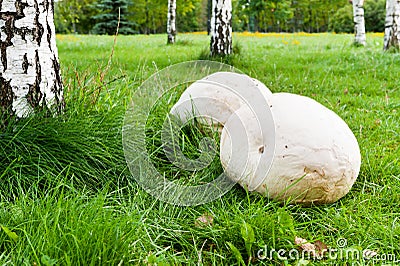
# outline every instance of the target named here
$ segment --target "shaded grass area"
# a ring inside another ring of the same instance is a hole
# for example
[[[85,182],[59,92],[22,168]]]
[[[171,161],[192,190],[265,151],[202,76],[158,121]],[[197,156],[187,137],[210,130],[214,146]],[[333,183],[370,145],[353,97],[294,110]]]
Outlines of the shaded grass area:
[[[165,35],[119,37],[110,70],[106,68],[113,41],[113,37],[83,36],[58,36],[58,44],[64,79],[67,109],[64,115],[54,118],[36,116],[20,121],[0,134],[0,225],[19,236],[15,239],[0,228],[0,264],[19,265],[74,265],[179,264],[232,265],[240,262],[228,242],[236,248],[245,263],[275,265],[302,263],[299,259],[285,260],[275,255],[267,259],[257,259],[257,251],[264,248],[288,251],[299,248],[293,243],[296,235],[312,242],[320,240],[332,248],[338,248],[338,239],[346,239],[347,243],[344,249],[372,250],[381,255],[392,253],[400,260],[400,225],[398,220],[400,200],[400,93],[398,74],[400,70],[400,54],[381,52],[383,37],[369,34],[367,48],[358,48],[351,45],[354,36],[325,34],[313,35],[236,35],[234,41],[240,44],[240,54],[231,58],[229,62],[244,72],[262,81],[274,92],[289,92],[310,96],[337,113],[349,124],[359,142],[362,155],[361,173],[350,193],[335,204],[307,208],[274,202],[255,194],[249,194],[238,185],[219,200],[198,207],[178,207],[157,201],[140,188],[129,174],[123,154],[121,134],[124,113],[134,92],[142,82],[157,70],[175,63],[200,59],[208,45],[208,36],[182,33],[176,46],[165,45]],[[363,260],[347,257],[311,261],[315,265],[338,265]],[[158,131],[149,127],[149,150],[158,151],[159,143]],[[195,226],[197,218],[204,215],[214,217],[211,225]],[[201,138],[201,134],[193,128],[188,128],[191,139]],[[159,123],[161,111],[155,111],[151,125]],[[254,232],[254,238],[242,231],[248,224]],[[214,176],[220,169],[217,161],[209,171]],[[163,160],[159,168],[168,171],[168,166]],[[195,141],[191,144],[194,156],[197,147]],[[202,180],[204,173],[199,173],[196,180]],[[171,176],[178,172],[171,167]],[[154,160],[163,156],[156,153]]]

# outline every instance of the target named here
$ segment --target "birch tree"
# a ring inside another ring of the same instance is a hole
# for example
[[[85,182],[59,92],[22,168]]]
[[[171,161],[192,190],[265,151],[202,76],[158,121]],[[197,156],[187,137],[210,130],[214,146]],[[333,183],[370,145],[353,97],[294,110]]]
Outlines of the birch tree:
[[[176,31],[176,0],[168,0],[168,9],[167,28],[168,39],[167,42],[169,44],[173,44],[175,43]]]
[[[0,0],[0,87],[0,110],[1,114],[9,116],[23,117],[36,110],[41,109],[50,109],[53,111],[61,111],[64,105],[63,96],[63,88],[60,73],[60,69],[55,37],[55,31],[53,19],[53,0]]]
[[[394,47],[398,49],[400,45],[400,0],[387,0],[386,3],[386,14],[385,25],[384,46],[384,50],[388,50],[390,47]]]
[[[354,29],[355,33],[355,38],[354,42],[355,44],[365,46],[366,44],[365,22],[364,15],[364,9],[363,4],[364,6],[364,0],[352,0],[353,10]]]
[[[232,53],[232,4],[231,0],[213,0],[212,5],[211,28],[211,38],[210,49],[211,55],[228,55]]]

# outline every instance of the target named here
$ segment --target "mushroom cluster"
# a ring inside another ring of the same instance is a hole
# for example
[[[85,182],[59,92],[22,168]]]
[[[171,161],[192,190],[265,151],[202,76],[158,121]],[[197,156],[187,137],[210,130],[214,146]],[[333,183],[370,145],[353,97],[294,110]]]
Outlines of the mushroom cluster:
[[[335,202],[349,192],[359,173],[361,162],[361,156],[356,138],[346,123],[332,111],[310,98],[288,93],[271,93],[267,87],[259,81],[251,78],[246,75],[227,72],[218,72],[193,83],[186,90],[170,112],[185,122],[194,116],[204,117],[206,123],[215,128],[221,133],[220,142],[220,160],[227,176],[250,191],[256,191],[272,199],[309,205]]]

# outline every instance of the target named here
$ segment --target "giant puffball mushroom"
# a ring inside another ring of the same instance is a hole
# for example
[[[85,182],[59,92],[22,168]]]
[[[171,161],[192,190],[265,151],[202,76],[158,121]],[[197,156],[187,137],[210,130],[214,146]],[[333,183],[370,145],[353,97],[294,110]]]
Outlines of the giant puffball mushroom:
[[[223,126],[231,115],[238,109],[246,103],[247,99],[256,99],[261,97],[265,99],[265,105],[272,96],[272,94],[267,87],[256,79],[252,79],[247,75],[229,72],[216,72],[190,85],[182,94],[179,100],[172,108],[170,113],[179,117],[183,124],[194,117],[202,117],[202,121],[217,130],[221,132]]]
[[[332,203],[346,195],[354,183],[359,173],[361,161],[360,151],[356,138],[345,122],[332,111],[312,99],[302,96],[285,93],[277,93],[272,96],[270,107],[275,124],[275,151],[272,164],[268,172],[270,153],[267,146],[262,151],[258,149],[263,145],[264,141],[260,136],[267,136],[269,132],[261,132],[256,122],[264,117],[255,117],[248,108],[244,107],[236,111],[226,123],[221,135],[220,152],[221,162],[227,175],[232,179],[247,187],[273,199],[284,201],[290,200],[295,203],[307,204],[315,204]],[[241,127],[246,129],[244,136],[249,144],[250,151],[245,169],[238,169],[235,165],[240,163],[239,160],[246,160],[245,155],[240,155],[240,151],[232,145],[231,135],[235,135],[239,122],[245,124]]]

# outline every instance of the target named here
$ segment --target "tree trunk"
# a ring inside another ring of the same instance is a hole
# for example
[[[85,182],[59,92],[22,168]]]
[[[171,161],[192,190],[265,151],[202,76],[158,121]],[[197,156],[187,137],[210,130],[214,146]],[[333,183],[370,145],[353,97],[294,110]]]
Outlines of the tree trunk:
[[[54,4],[52,0],[0,0],[0,49],[1,53],[0,72],[0,110],[2,114],[6,113],[9,116],[23,117],[36,110],[45,109],[60,112],[64,106],[62,81],[61,80],[59,63],[55,37],[55,31],[53,17]]]
[[[175,43],[176,31],[176,0],[168,0],[168,10],[167,29],[168,39],[167,43],[169,44],[173,44]]]
[[[364,0],[353,0],[352,3],[353,7],[353,11],[355,34],[355,38],[354,42],[356,45],[360,45],[365,46],[366,44],[365,22],[364,15],[364,7],[363,9]]]
[[[211,55],[228,55],[232,53],[232,4],[231,0],[213,0],[212,8],[211,25],[211,38],[210,49]]]
[[[386,16],[385,25],[384,46],[384,50],[388,50],[390,47],[394,47],[398,49],[400,45],[400,0],[387,0],[386,3]]]

